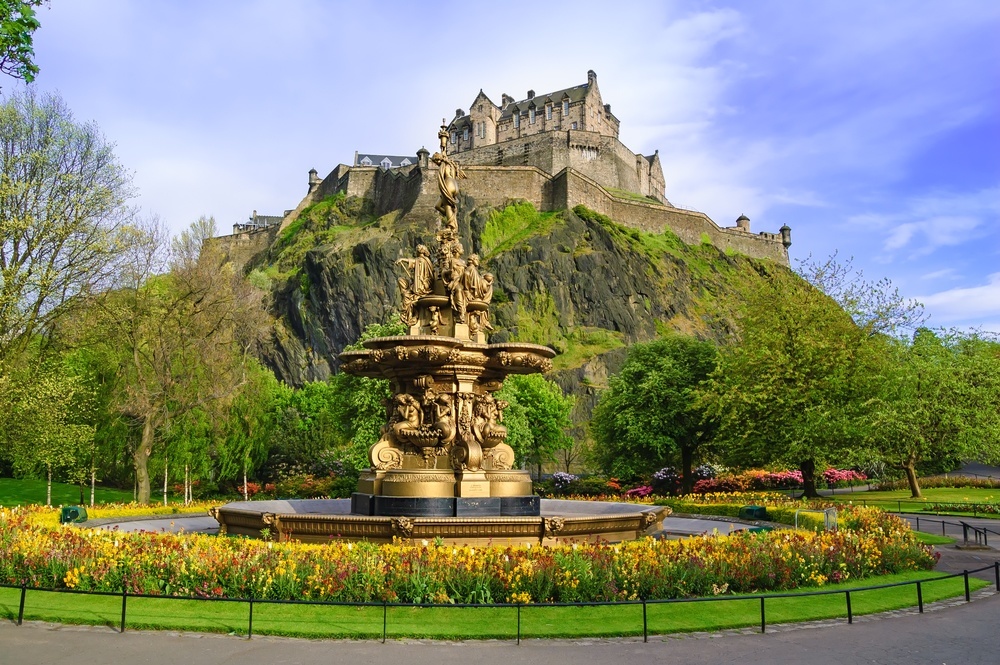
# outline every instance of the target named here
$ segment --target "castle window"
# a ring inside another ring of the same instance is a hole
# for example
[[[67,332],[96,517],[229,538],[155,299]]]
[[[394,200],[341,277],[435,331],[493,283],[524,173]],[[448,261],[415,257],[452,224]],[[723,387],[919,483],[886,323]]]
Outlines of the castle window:
[[[534,106],[529,109],[529,122],[530,124],[534,124],[536,119],[536,115]]]
[[[380,164],[384,169],[388,169],[392,167],[392,163],[390,159],[387,157],[380,162]]]
[[[401,161],[400,166],[407,166],[411,164],[412,162],[407,158],[405,158]]]
[[[569,113],[569,107],[570,103],[568,99],[563,100],[563,108],[562,112],[563,116],[567,116]]]
[[[469,135],[469,131],[467,127],[463,131],[463,141],[468,141]]]
[[[552,106],[551,104],[547,104],[545,108],[546,116],[546,120],[551,120],[552,118]]]
[[[360,164],[363,166],[372,166],[373,164],[372,160],[368,157],[366,156],[361,160]]]
[[[519,111],[515,110],[513,114],[513,125],[515,129],[519,128],[520,124],[520,116]]]
[[[576,122],[572,122],[571,129],[575,130],[578,129],[578,123]]]
[[[449,141],[453,144],[457,143],[457,132],[452,131],[451,136],[451,141]]]

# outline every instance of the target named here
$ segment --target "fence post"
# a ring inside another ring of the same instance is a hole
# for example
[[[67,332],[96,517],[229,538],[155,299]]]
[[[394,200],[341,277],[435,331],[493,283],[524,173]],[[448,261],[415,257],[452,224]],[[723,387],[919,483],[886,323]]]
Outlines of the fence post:
[[[946,525],[944,520],[941,520],[942,532],[942,536],[946,536]]]
[[[126,615],[127,591],[126,584],[123,579],[122,598],[122,608],[121,613],[120,632],[125,633]]]
[[[916,518],[916,531],[920,531],[920,519],[918,515]]]
[[[1000,592],[1000,561],[994,563],[995,572],[996,588],[997,592]],[[22,606],[23,608],[23,601]]]
[[[648,634],[647,611],[647,606],[646,599],[644,598],[642,599],[643,619],[643,641],[644,643],[648,642]]]
[[[919,614],[924,612],[923,600],[922,595],[922,586],[921,581],[917,580],[916,584],[917,593],[918,609]]]
[[[521,639],[521,605],[519,602],[516,606],[517,610],[517,643],[519,646]]]
[[[23,619],[25,602],[26,592],[26,583],[23,582],[21,588],[21,589],[18,618],[17,623],[18,626],[22,625]],[[1000,580],[1000,573],[998,573],[998,580]],[[998,582],[998,589],[1000,589],[1000,582]]]
[[[765,633],[766,629],[765,610],[765,597],[761,595],[760,600],[761,634]]]
[[[247,639],[250,640],[252,636],[253,614],[254,600],[252,593],[249,599],[249,608],[248,631],[248,635]]]
[[[845,591],[847,608],[848,618],[848,623],[851,624],[853,623],[853,617],[851,599],[850,591]]]
[[[387,627],[387,601],[383,600],[383,632],[382,641],[383,645],[386,641]]]
[[[969,573],[968,569],[963,571],[964,579],[964,583],[965,597],[966,603],[971,601],[970,595],[969,578]]]

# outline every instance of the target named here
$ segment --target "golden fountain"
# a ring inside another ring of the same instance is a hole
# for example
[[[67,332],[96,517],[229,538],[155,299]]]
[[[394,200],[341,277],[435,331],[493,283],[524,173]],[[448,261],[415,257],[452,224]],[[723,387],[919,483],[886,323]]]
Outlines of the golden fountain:
[[[435,539],[472,544],[537,542],[590,539],[620,540],[637,537],[658,522],[669,509],[624,504],[539,500],[527,471],[513,469],[515,451],[506,443],[507,431],[502,422],[507,403],[494,395],[508,375],[547,372],[555,353],[550,347],[526,343],[488,344],[489,309],[494,287],[493,274],[480,272],[478,255],[467,256],[458,235],[458,183],[466,175],[447,154],[448,128],[443,124],[439,133],[440,149],[430,160],[436,167],[440,200],[436,208],[441,218],[434,255],[425,245],[417,245],[414,257],[396,261],[407,273],[397,281],[401,295],[400,317],[409,328],[407,335],[368,339],[363,349],[341,353],[342,371],[356,375],[389,379],[393,396],[387,406],[388,420],[378,441],[369,450],[370,469],[363,473],[349,503],[345,500],[267,501],[229,504],[213,511],[222,532],[258,536],[263,528],[285,539],[320,541],[333,537],[379,541]]]

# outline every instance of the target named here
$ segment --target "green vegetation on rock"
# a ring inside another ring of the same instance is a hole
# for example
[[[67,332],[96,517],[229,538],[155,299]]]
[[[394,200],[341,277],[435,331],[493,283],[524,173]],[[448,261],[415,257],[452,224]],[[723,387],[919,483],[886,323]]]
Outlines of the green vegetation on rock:
[[[492,257],[499,253],[513,248],[528,238],[539,235],[547,235],[551,229],[560,219],[560,214],[556,212],[539,213],[530,202],[522,201],[490,213],[480,240],[484,260]]]

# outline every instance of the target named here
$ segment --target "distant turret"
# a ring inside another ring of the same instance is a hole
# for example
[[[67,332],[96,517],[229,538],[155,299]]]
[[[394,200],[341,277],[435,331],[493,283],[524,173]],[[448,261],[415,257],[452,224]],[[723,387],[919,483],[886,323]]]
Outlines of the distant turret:
[[[741,214],[736,221],[736,227],[744,231],[750,232],[750,220],[745,214]]]
[[[317,170],[313,168],[309,170],[308,175],[308,192],[310,193],[323,181],[318,175]]]
[[[782,226],[779,230],[782,238],[782,243],[786,250],[790,247],[791,243],[791,229],[787,224]]]

